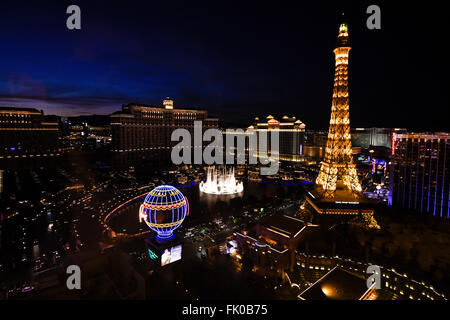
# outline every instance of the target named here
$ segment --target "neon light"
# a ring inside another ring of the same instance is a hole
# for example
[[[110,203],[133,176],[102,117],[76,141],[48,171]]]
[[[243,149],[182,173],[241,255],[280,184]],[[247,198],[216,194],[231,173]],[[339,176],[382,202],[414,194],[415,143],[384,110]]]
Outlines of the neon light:
[[[145,209],[144,205],[141,205],[139,211],[139,221],[141,224],[142,220],[147,220],[147,216],[144,210]]]
[[[156,260],[158,257],[154,252],[149,249],[148,250],[149,258],[153,260]]]
[[[139,219],[144,221],[150,229],[157,233],[156,239],[161,240],[171,240],[174,236],[173,231],[180,226],[188,214],[189,210],[188,200],[184,196],[179,190],[172,186],[167,185],[163,185],[157,187],[148,193],[139,211]]]
[[[355,202],[343,201],[335,201],[336,204],[355,204],[353,205],[359,204],[359,202]]]

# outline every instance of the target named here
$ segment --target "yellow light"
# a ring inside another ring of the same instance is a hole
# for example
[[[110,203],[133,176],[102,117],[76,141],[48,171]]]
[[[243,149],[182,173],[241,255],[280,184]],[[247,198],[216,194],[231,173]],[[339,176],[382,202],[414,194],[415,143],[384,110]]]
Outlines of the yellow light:
[[[333,296],[333,292],[334,293],[332,288],[324,285],[321,287],[322,292],[326,295],[326,296],[331,297]]]

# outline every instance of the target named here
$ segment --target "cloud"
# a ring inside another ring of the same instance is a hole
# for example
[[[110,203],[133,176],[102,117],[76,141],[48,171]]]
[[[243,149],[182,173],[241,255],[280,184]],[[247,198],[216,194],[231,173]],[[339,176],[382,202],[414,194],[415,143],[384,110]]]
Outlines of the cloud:
[[[39,110],[43,110],[46,115],[54,114],[62,116],[91,115],[89,114],[108,114],[121,109],[121,105],[129,102],[128,100],[97,97],[77,98],[53,98],[27,97],[0,95],[0,105],[5,106],[35,108]]]

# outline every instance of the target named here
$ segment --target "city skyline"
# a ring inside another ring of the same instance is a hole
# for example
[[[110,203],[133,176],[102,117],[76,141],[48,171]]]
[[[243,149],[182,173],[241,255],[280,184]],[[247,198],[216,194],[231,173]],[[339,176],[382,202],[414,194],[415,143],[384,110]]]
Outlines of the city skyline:
[[[450,147],[448,97],[443,76],[447,76],[442,12],[434,7],[342,2],[330,4],[246,3],[175,3],[83,1],[76,4],[38,2],[19,7],[7,0],[0,5],[0,35],[4,40],[0,68],[0,300],[146,300],[147,310],[179,315],[220,317],[231,315],[282,317],[277,305],[282,300],[297,313],[307,305],[301,301],[414,300],[448,300],[450,281]],[[432,20],[424,19],[433,11]]]
[[[272,114],[274,109],[302,118],[311,129],[326,128],[329,124],[323,120],[329,112],[331,101],[328,95],[333,80],[330,74],[335,34],[328,32],[336,29],[342,19],[339,13],[343,11],[353,33],[354,48],[352,52],[350,95],[352,102],[351,127],[370,127],[375,123],[382,127],[405,127],[418,131],[442,131],[446,129],[445,116],[432,120],[434,113],[448,114],[444,84],[436,77],[429,77],[430,72],[444,73],[448,63],[441,48],[445,22],[439,18],[428,20],[429,10],[410,7],[383,6],[381,30],[369,30],[366,26],[366,5],[362,3],[354,7],[343,4],[324,6],[306,4],[301,11],[292,7],[262,6],[256,10],[248,3],[237,8],[217,5],[170,6],[136,3],[126,8],[81,2],[82,30],[67,30],[64,4],[53,6],[31,5],[19,10],[11,3],[5,2],[6,15],[0,24],[5,45],[10,49],[0,53],[0,58],[8,63],[2,66],[0,78],[0,105],[43,109],[45,113],[67,116],[114,113],[127,103],[157,104],[168,95],[179,104],[201,108],[222,119],[233,117],[235,122],[248,123],[256,114]],[[427,45],[434,47],[435,51],[412,48],[415,38],[427,39]],[[425,103],[430,112],[422,115],[409,112],[421,108]],[[13,28],[20,41],[5,32]],[[428,63],[423,66],[415,62],[424,60]],[[215,28],[202,28],[208,22]],[[33,51],[33,60],[27,57]]]

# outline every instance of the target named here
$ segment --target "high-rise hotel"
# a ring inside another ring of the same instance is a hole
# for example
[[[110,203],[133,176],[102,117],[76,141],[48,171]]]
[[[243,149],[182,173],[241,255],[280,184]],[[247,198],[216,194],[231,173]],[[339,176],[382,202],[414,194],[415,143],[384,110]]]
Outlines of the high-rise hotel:
[[[260,140],[260,136],[263,132],[267,134],[267,140],[269,144],[268,149],[270,155],[274,152],[270,146],[271,139],[270,135],[274,132],[277,132],[279,139],[279,159],[282,161],[288,161],[297,162],[303,160],[304,136],[305,134],[305,124],[294,116],[292,117],[284,116],[279,120],[270,115],[263,119],[256,117],[254,125],[248,128],[253,128],[258,136],[258,141]]]
[[[171,136],[173,130],[180,128],[186,129],[190,132],[192,137],[194,132],[194,121],[202,121],[203,131],[210,128],[218,128],[218,118],[209,118],[207,110],[198,110],[174,107],[173,101],[168,98],[164,101],[162,106],[131,104],[123,105],[121,111],[116,112],[111,115],[112,151],[116,153],[147,152],[153,155],[160,155],[167,156],[170,152],[172,148],[178,142],[171,142]]]
[[[391,168],[391,195],[390,204],[397,205],[441,217],[450,218],[450,133],[418,134],[407,134],[394,134],[392,148],[393,160]]]
[[[305,139],[305,124],[294,116],[290,117],[285,115],[278,120],[274,116],[270,115],[264,118],[255,117],[254,123],[245,129],[237,128],[224,129],[223,132],[226,141],[233,141],[233,146],[225,152],[232,154],[237,158],[236,145],[235,139],[240,135],[246,135],[245,155],[245,159],[249,159],[249,151],[254,157],[258,158],[262,161],[278,156],[279,160],[285,162],[299,162],[304,160],[303,154]],[[250,146],[250,138],[255,137],[256,149],[251,151]],[[272,138],[276,138],[279,143],[277,147],[271,145]],[[243,132],[236,132],[241,129]]]
[[[0,159],[31,158],[41,158],[59,156],[61,151],[58,138],[59,134],[58,122],[47,120],[43,112],[33,108],[0,107]]]

